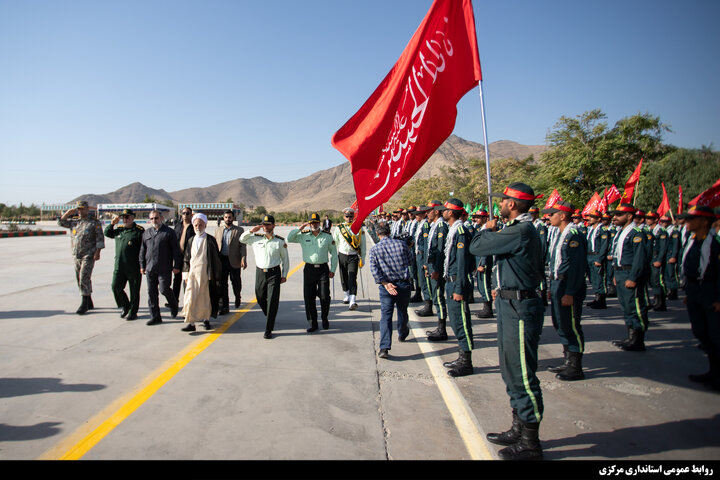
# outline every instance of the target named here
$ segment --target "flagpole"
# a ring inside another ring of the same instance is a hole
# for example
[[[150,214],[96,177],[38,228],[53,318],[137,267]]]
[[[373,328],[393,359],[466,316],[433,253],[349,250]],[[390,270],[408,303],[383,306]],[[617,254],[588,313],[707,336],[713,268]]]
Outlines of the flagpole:
[[[488,190],[488,204],[492,206],[491,189],[490,164],[489,149],[487,138],[486,118],[485,117],[484,100],[482,84],[482,80],[478,81],[481,109],[481,113],[483,132],[483,139],[486,161],[486,174]],[[489,219],[494,219],[493,209],[489,206]]]

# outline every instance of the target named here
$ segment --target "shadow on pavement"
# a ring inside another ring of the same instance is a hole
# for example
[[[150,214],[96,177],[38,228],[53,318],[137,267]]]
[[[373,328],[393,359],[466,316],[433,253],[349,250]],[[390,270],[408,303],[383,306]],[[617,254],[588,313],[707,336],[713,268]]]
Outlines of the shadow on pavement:
[[[88,392],[100,390],[107,387],[99,384],[63,384],[61,379],[55,378],[0,378],[0,398],[5,398],[46,393],[61,392]]]

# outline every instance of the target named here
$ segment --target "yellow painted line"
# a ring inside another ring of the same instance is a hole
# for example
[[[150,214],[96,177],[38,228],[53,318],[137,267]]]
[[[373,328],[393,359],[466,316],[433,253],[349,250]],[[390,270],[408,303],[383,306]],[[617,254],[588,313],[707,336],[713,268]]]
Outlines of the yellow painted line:
[[[221,326],[201,339],[189,345],[162,366],[150,374],[131,392],[117,399],[56,445],[37,458],[40,460],[76,460],[81,458],[179,372],[191,361],[214,342],[232,325],[255,306],[258,299],[254,299]],[[305,263],[301,262],[288,273],[286,279],[298,271]]]
[[[417,323],[411,320],[410,325],[412,333],[424,357],[437,386],[472,460],[492,460],[496,459],[491,453],[485,440],[486,437],[476,417],[458,387],[455,380],[447,375],[447,370],[442,364],[440,356],[434,354],[434,350],[429,341],[425,340],[426,336],[424,329]]]

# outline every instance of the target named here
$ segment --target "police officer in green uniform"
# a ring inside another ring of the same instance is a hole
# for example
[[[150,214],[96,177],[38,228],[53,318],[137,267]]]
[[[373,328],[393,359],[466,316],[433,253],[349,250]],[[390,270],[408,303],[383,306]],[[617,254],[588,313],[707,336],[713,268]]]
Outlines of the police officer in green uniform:
[[[100,259],[100,250],[105,247],[102,225],[97,219],[90,216],[88,201],[78,201],[75,208],[67,210],[58,220],[58,225],[71,230],[71,245],[77,282],[81,295],[81,304],[76,313],[81,315],[86,314],[88,310],[94,308],[91,297],[92,291],[91,277],[95,262]],[[79,219],[70,220],[71,216],[78,214]]]
[[[103,230],[106,237],[115,239],[115,262],[112,283],[112,289],[117,306],[122,309],[121,318],[127,317],[127,320],[136,320],[139,306],[142,277],[140,272],[139,255],[144,228],[134,222],[135,214],[131,209],[125,209],[118,215],[113,217],[112,222]],[[126,284],[129,285],[130,295],[129,299],[124,290]],[[116,227],[121,218],[124,226]]]
[[[536,205],[530,208],[529,212],[533,219],[533,224],[538,231],[540,238],[543,250],[542,254],[543,262],[547,264],[548,249],[549,247],[548,230],[544,222],[539,217],[540,210]],[[544,274],[541,284],[540,291],[540,295],[544,305],[548,305],[547,297],[548,289],[547,287],[548,283],[547,279]]]
[[[601,220],[603,225],[607,228],[608,236],[608,251],[603,263],[604,263],[605,273],[605,279],[606,297],[611,298],[616,296],[616,288],[614,282],[614,274],[612,258],[612,247],[614,244],[614,238],[618,229],[612,222],[612,215],[606,212],[602,216]]]
[[[551,311],[551,317],[562,343],[565,361],[562,365],[547,369],[556,374],[556,378],[565,381],[583,380],[582,359],[585,342],[581,322],[583,303],[586,295],[585,270],[587,263],[587,239],[571,221],[571,217],[574,207],[571,203],[560,200],[541,212],[549,214],[551,224],[559,229],[559,233],[554,239],[549,251]]]
[[[443,268],[445,256],[445,240],[448,229],[447,225],[442,216],[441,212],[444,208],[442,203],[438,201],[430,202],[436,205],[428,213],[428,217],[431,224],[426,246],[425,273],[428,277],[433,303],[437,310],[438,324],[435,330],[425,332],[429,341],[443,341],[448,339],[446,330],[447,312],[445,293],[445,280],[443,276]]]
[[[665,266],[663,278],[667,292],[666,300],[673,300],[678,298],[677,292],[679,287],[679,273],[678,268],[680,257],[682,253],[681,242],[681,232],[677,225],[671,225],[671,218],[664,215],[661,217],[659,222],[665,229],[668,235],[668,243],[665,260]]]
[[[481,303],[481,307],[479,311],[474,314],[479,318],[493,318],[493,312],[492,306],[493,298],[491,293],[492,289],[492,282],[493,260],[493,256],[475,256],[475,260],[477,283],[477,287],[479,295],[479,303]],[[487,221],[489,217],[489,213],[484,210],[480,210],[477,214],[473,214],[474,219],[476,216],[479,220],[475,227],[473,236],[477,235],[483,226]]]
[[[685,278],[686,304],[693,334],[699,341],[708,358],[709,372],[689,375],[689,380],[700,383],[713,390],[720,391],[720,239],[711,227],[715,217],[712,209],[706,206],[694,205],[685,213],[678,217],[684,219],[691,234],[682,256],[682,272]]]
[[[489,220],[471,242],[470,253],[477,256],[495,255],[498,283],[494,294],[496,303],[498,351],[501,374],[506,387],[513,413],[513,421],[511,429],[505,432],[487,434],[488,441],[508,446],[498,452],[503,459],[542,459],[542,450],[538,436],[544,406],[537,372],[538,346],[544,318],[544,307],[537,293],[543,273],[542,247],[538,232],[532,223],[532,218],[528,211],[537,197],[531,187],[521,182],[510,184],[502,193],[491,194],[501,197],[501,217],[509,219],[502,230],[497,231],[497,218]]]
[[[647,212],[646,219],[647,228],[651,231],[654,238],[652,246],[650,272],[650,286],[652,290],[653,300],[652,307],[654,311],[666,311],[666,299],[667,295],[664,278],[665,264],[665,260],[669,243],[668,236],[666,231],[659,222],[659,215],[655,212]]]
[[[610,245],[610,236],[607,227],[601,222],[602,214],[596,210],[592,210],[586,214],[588,221],[587,244],[587,269],[589,273],[590,282],[594,293],[594,300],[588,303],[587,306],[594,309],[606,309],[607,305],[606,301],[607,293],[606,268],[606,259]]]
[[[621,203],[612,213],[614,217],[614,223],[620,230],[616,233],[612,252],[614,272],[614,281],[617,291],[618,300],[623,311],[628,334],[626,339],[612,341],[614,345],[626,351],[645,351],[644,341],[645,333],[648,327],[648,309],[646,291],[646,287],[649,277],[649,266],[646,249],[648,244],[646,232],[632,221],[636,210],[632,205]]]
[[[249,245],[253,248],[256,266],[255,291],[257,301],[266,317],[264,339],[271,339],[279,304],[280,290],[280,285],[286,282],[289,266],[289,258],[287,250],[287,244],[284,238],[274,234],[275,222],[274,215],[265,215],[261,223],[248,231],[243,232],[240,237],[240,242]],[[262,229],[262,233],[258,232]]]
[[[418,267],[418,275],[423,294],[424,306],[420,309],[414,311],[420,317],[434,316],[433,307],[434,302],[430,276],[427,271],[427,264],[428,244],[431,227],[431,223],[429,216],[434,215],[430,212],[440,203],[432,201],[428,205],[418,208],[424,215],[424,221],[418,228],[419,232],[417,237],[416,250],[416,256]]]
[[[328,318],[330,305],[330,280],[334,275],[338,262],[337,248],[332,236],[328,233],[321,231],[320,226],[320,215],[313,212],[306,223],[290,231],[286,240],[290,243],[300,243],[304,262],[304,300],[307,320],[310,324],[307,333],[318,330],[316,297],[319,297],[321,306],[321,317],[323,329],[329,329],[329,322]]]
[[[469,246],[473,236],[463,224],[461,217],[464,210],[463,204],[458,198],[451,198],[442,207],[437,207],[442,214],[449,227],[445,243],[445,249],[443,270],[443,277],[445,281],[446,303],[449,320],[459,344],[459,355],[456,360],[444,363],[449,375],[453,377],[465,376],[473,373],[472,357],[473,341],[472,327],[468,300],[472,292],[472,284],[469,279],[474,269],[474,260],[469,252]]]

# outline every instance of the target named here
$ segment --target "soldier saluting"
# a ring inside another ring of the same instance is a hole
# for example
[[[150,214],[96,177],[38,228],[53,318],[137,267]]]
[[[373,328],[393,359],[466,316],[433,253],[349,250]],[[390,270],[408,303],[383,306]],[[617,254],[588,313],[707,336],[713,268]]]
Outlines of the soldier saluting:
[[[112,282],[112,290],[117,306],[122,309],[121,318],[127,317],[127,321],[137,319],[142,278],[140,271],[139,255],[144,228],[134,222],[135,216],[131,209],[125,209],[118,215],[114,216],[110,224],[106,227],[104,233],[106,237],[115,239],[115,263]],[[130,296],[129,300],[124,290],[126,284],[129,284]],[[122,217],[123,226],[116,227]]]
[[[71,233],[71,245],[77,282],[82,297],[81,304],[76,313],[82,315],[94,307],[91,297],[92,291],[91,275],[96,261],[100,259],[100,250],[105,247],[104,238],[101,223],[95,218],[90,218],[88,202],[84,201],[78,201],[76,207],[65,212],[58,221],[59,226],[70,229]],[[80,215],[78,220],[68,219],[75,214]]]

